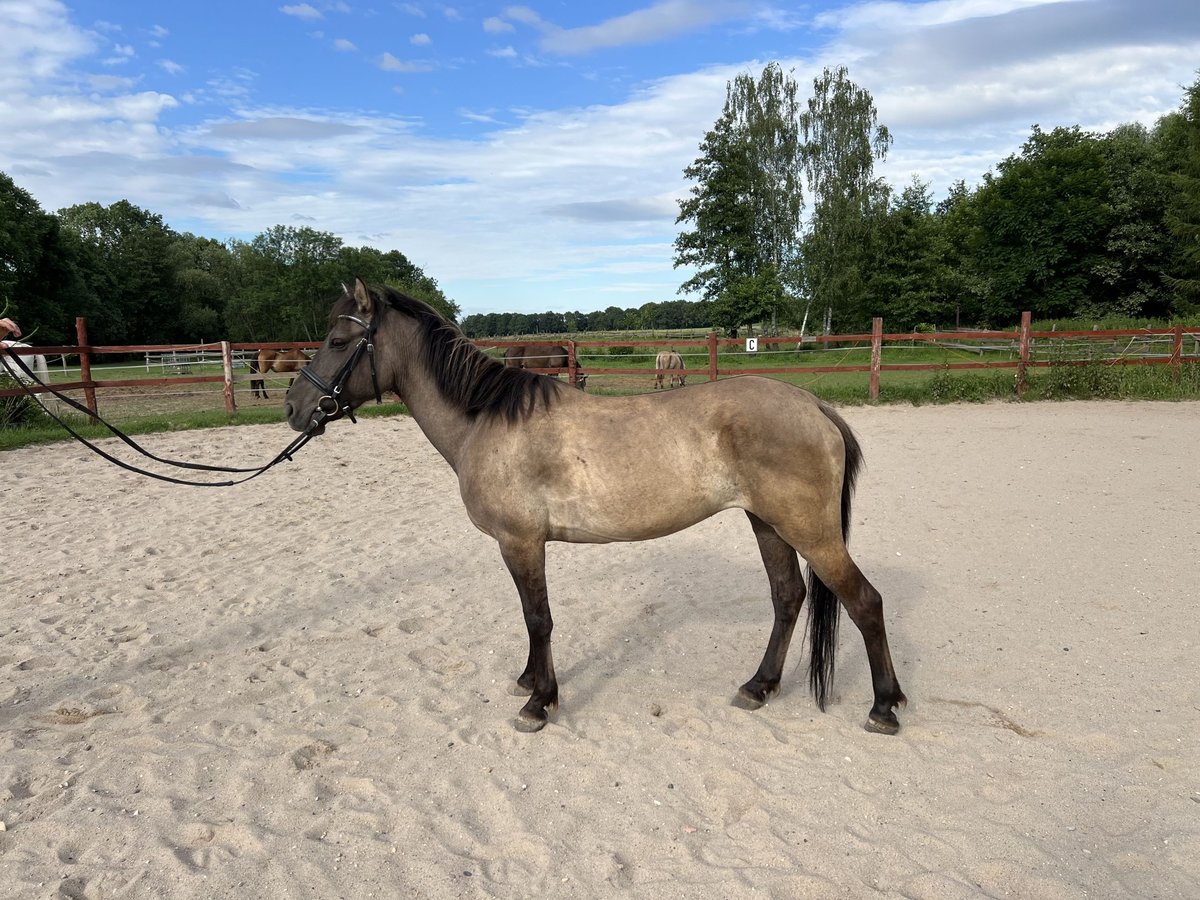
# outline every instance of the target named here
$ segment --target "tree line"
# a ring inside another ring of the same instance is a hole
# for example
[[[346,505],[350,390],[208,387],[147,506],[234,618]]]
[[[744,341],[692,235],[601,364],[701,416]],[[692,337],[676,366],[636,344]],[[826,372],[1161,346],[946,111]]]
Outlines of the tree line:
[[[712,304],[707,301],[693,302],[682,300],[648,302],[638,307],[622,308],[614,306],[592,312],[496,313],[467,315],[459,325],[469,337],[476,338],[539,334],[560,334],[633,330],[657,330],[695,328],[707,329],[713,327]]]
[[[329,306],[338,284],[360,276],[373,283],[387,283],[432,304],[453,320],[461,311],[432,278],[399,251],[347,246],[336,236],[310,228],[276,225],[249,241],[220,241],[170,229],[160,216],[123,200],[107,206],[88,202],[49,214],[7,175],[0,172],[0,304],[44,345],[75,343],[75,316],[87,317],[90,342],[100,344],[188,343],[224,339],[247,341],[313,340],[325,335]]]

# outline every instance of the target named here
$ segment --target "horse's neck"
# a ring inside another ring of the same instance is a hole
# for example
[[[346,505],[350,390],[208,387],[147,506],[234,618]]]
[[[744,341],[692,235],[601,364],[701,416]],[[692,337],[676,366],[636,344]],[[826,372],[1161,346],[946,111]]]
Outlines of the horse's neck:
[[[432,444],[456,471],[459,452],[465,441],[471,426],[471,420],[445,398],[433,374],[417,361],[421,356],[417,353],[405,353],[408,362],[403,372],[399,374],[395,388],[415,421]]]

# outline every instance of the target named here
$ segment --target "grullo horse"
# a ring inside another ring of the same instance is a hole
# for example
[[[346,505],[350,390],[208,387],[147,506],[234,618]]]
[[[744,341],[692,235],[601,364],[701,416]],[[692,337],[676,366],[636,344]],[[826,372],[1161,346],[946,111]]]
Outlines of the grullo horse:
[[[528,660],[515,684],[531,695],[516,718],[519,730],[535,731],[545,726],[560,698],[551,649],[552,620],[547,591],[545,546],[550,541],[593,543],[646,540],[674,533],[731,507],[746,511],[768,576],[776,618],[758,671],[738,690],[738,705],[756,709],[778,694],[786,655],[803,602],[808,601],[811,656],[809,679],[818,707],[825,709],[832,686],[840,600],[864,638],[874,697],[865,727],[889,735],[900,729],[894,708],[905,703],[889,651],[881,597],[849,555],[846,542],[861,451],[850,428],[836,411],[803,389],[769,377],[745,376],[698,384],[686,390],[627,396],[595,396],[571,390],[554,378],[503,365],[485,354],[428,305],[388,287],[372,289],[358,279],[331,309],[331,332],[288,393],[284,411],[292,428],[313,435],[383,391],[397,392],[420,428],[457,474],[461,499],[474,526],[495,539],[519,594],[529,638]],[[668,476],[657,462],[663,434],[670,435],[675,451]],[[406,474],[397,470],[392,502],[402,505]],[[376,472],[386,466],[385,447],[366,462]],[[322,484],[321,496],[336,503],[336,484]],[[345,535],[347,565],[354,557],[355,536]],[[362,558],[361,565],[391,567],[396,561]],[[388,528],[387,523],[362,521],[363,532]],[[310,526],[323,531],[318,507],[313,507]],[[808,587],[802,577],[798,554],[809,563]],[[606,587],[595,585],[598,603]]]
[[[686,369],[681,355],[675,351],[662,351],[657,354],[655,365],[656,370],[655,389],[661,389],[664,385],[664,370],[670,370],[669,387],[674,388],[677,384],[681,387],[686,385]],[[678,370],[678,375],[674,370]]]

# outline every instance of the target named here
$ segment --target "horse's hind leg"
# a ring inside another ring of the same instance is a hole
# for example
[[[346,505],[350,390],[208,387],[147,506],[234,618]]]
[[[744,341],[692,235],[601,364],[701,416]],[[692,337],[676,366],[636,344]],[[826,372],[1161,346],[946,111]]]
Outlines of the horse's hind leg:
[[[775,616],[774,623],[766,651],[754,677],[739,689],[737,704],[750,709],[758,709],[779,692],[781,675],[793,632],[805,595],[805,587],[796,552],[793,547],[785,542],[772,527],[748,511],[748,516],[756,537],[769,581]]]
[[[525,669],[517,681],[518,688],[531,692],[530,699],[520,711],[516,723],[518,730],[529,732],[540,730],[548,722],[548,713],[557,708],[558,690],[551,649],[552,618],[549,605],[545,574],[545,543],[501,543],[501,553],[515,583],[520,596],[529,639],[529,655]]]
[[[896,678],[887,639],[881,595],[852,560],[841,540],[806,557],[815,577],[836,595],[861,633],[864,641],[873,683],[874,701],[866,726],[867,730],[894,735],[900,729],[894,707],[905,705],[907,701]],[[815,595],[811,602],[817,602]]]

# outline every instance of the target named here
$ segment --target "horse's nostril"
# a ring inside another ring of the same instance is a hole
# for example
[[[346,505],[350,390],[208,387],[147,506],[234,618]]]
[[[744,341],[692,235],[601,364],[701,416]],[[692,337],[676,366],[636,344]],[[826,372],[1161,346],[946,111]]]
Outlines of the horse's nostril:
[[[293,410],[293,405],[289,402],[285,402],[284,408],[285,418],[290,418],[292,414]]]

